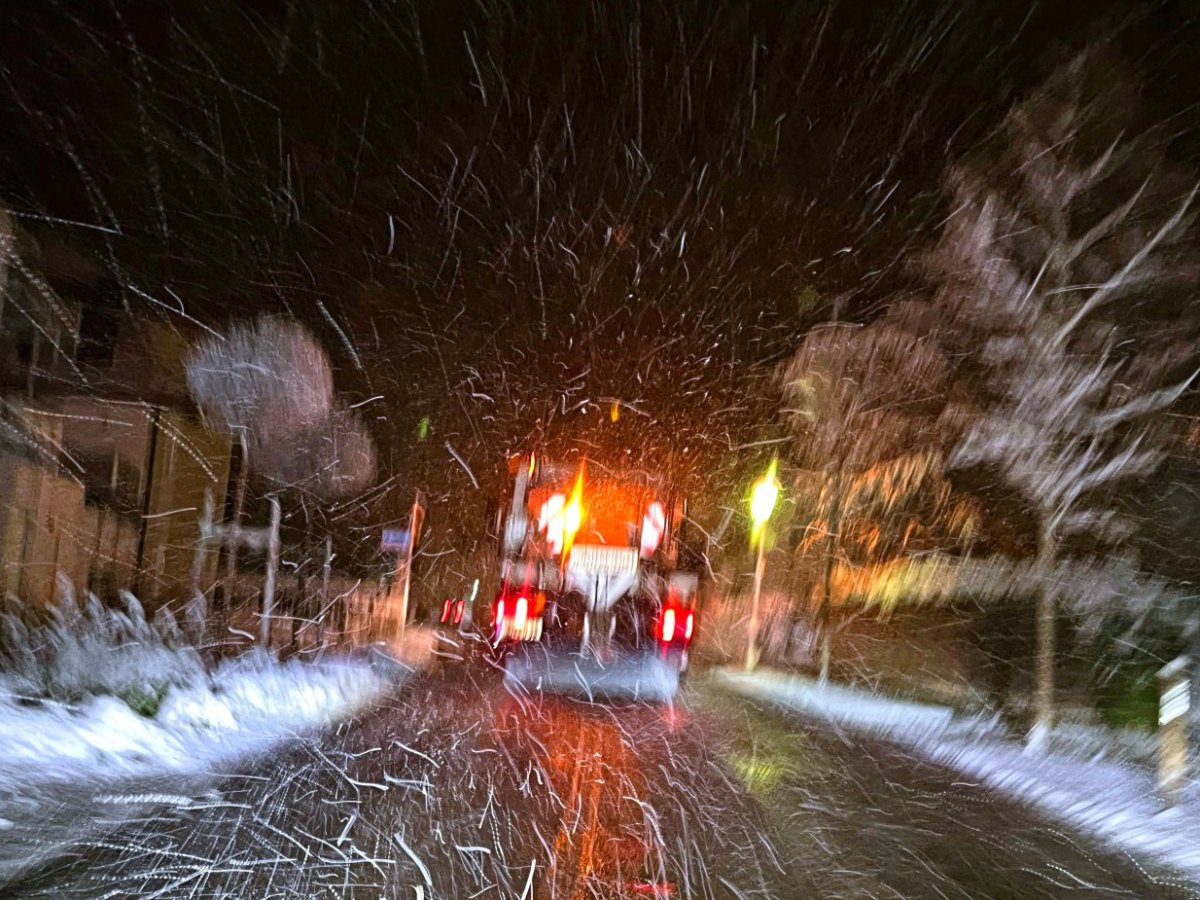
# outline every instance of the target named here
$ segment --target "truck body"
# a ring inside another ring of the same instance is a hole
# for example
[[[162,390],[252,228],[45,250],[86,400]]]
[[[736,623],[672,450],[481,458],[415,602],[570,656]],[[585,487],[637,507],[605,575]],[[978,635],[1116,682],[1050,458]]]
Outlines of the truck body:
[[[500,590],[492,609],[491,642],[505,656],[508,674],[521,678],[535,674],[539,684],[555,686],[555,673],[561,669],[586,681],[585,670],[601,679],[625,680],[631,670],[649,670],[660,685],[643,693],[673,694],[680,673],[687,668],[689,647],[696,633],[698,574],[680,564],[686,504],[665,481],[647,473],[612,470],[594,462],[568,466],[527,455],[509,461],[513,484],[501,529]]]

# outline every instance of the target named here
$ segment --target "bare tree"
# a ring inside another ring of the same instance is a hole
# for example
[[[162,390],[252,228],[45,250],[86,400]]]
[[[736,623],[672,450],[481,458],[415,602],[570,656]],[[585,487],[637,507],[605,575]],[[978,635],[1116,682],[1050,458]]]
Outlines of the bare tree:
[[[281,487],[305,491],[322,500],[336,500],[352,496],[367,487],[376,476],[377,456],[373,441],[360,416],[354,411],[338,406],[323,420],[294,433],[288,441],[276,441],[260,448],[258,452],[259,467],[267,479]]]
[[[229,429],[237,436],[242,453],[234,499],[233,526],[235,537],[228,547],[226,582],[232,591],[238,555],[236,532],[240,525],[251,466],[268,476],[279,476],[271,467],[278,467],[301,438],[328,429],[333,407],[333,380],[328,358],[317,340],[298,323],[274,317],[260,317],[252,322],[234,325],[224,337],[213,337],[196,344],[185,362],[188,386],[205,416],[221,427]]]
[[[1106,107],[1089,103],[1084,93],[1087,59],[1079,59],[1034,98],[1012,110],[998,136],[998,155],[952,169],[948,182],[954,212],[930,261],[941,284],[935,305],[955,331],[980,348],[987,399],[950,456],[953,466],[989,468],[1022,497],[1036,520],[1036,636],[1036,687],[1030,745],[1043,748],[1053,724],[1056,605],[1062,595],[1062,555],[1117,544],[1129,531],[1113,504],[1112,490],[1118,481],[1147,476],[1160,461],[1152,417],[1179,398],[1188,381],[1167,385],[1179,364],[1181,343],[1163,339],[1171,330],[1152,323],[1160,306],[1179,281],[1170,259],[1186,234],[1195,189],[1183,191],[1159,168],[1148,137],[1128,142],[1112,130]]]
[[[894,562],[914,552],[955,545],[971,538],[978,515],[970,500],[955,493],[945,476],[938,423],[946,402],[949,367],[935,341],[915,334],[890,317],[869,326],[837,325],[816,330],[808,336],[787,367],[785,378],[788,412],[797,434],[796,461],[799,466],[795,495],[805,532],[799,548],[807,558],[819,560],[811,608],[822,642],[822,678],[828,673],[830,614],[836,602],[847,598],[851,581],[880,575]]]
[[[375,481],[377,457],[373,440],[358,413],[338,405],[326,419],[293,435],[290,440],[267,444],[260,448],[257,457],[259,469],[270,486],[296,499],[303,516],[303,534],[296,572],[296,601],[300,618],[293,617],[292,637],[293,647],[298,643],[301,619],[316,617],[320,642],[324,644],[325,624],[329,612],[328,583],[334,554],[327,507],[322,515],[321,505],[354,497]],[[314,597],[307,589],[312,566],[323,558],[316,608],[311,608]]]
[[[297,323],[274,317],[260,317],[252,322],[234,325],[224,337],[214,337],[198,343],[186,362],[188,385],[204,412],[231,429],[248,432],[252,441],[278,440],[280,428],[285,434],[325,421],[333,406],[333,376],[325,351],[307,329]]]

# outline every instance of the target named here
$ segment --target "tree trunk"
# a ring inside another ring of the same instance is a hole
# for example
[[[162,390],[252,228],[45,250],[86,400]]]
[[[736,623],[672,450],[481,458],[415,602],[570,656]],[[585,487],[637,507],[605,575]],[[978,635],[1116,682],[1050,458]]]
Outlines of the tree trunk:
[[[1054,723],[1054,681],[1056,606],[1054,593],[1048,582],[1044,580],[1039,587],[1036,600],[1035,629],[1036,648],[1035,667],[1036,682],[1034,700],[1034,720],[1026,742],[1030,750],[1041,753],[1047,749]],[[1055,552],[1053,537],[1044,533],[1039,540],[1039,570],[1043,577],[1051,571]]]
[[[831,636],[828,621],[829,617],[826,615],[821,627],[820,638],[820,656],[819,683],[824,684],[828,682],[831,659]]]
[[[840,480],[841,466],[839,461],[838,468],[830,482],[833,489],[833,501],[829,524],[828,549],[825,560],[821,599],[817,617],[817,625],[820,644],[820,659],[819,682],[823,684],[828,681],[831,662],[832,579],[840,542],[841,499],[842,499]]]

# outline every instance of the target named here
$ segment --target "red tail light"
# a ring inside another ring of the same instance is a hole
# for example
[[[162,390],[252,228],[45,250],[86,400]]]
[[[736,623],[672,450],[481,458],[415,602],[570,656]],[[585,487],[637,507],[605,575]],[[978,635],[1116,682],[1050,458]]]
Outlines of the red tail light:
[[[692,637],[694,628],[694,613],[688,612],[686,616],[684,630],[684,637],[685,641],[690,641]]]
[[[525,624],[528,613],[528,598],[522,596],[517,599],[513,620],[514,629],[520,630]]]
[[[454,619],[454,624],[460,624],[463,618],[465,605],[465,601],[460,599],[455,606]]]
[[[661,625],[661,640],[665,643],[669,642],[675,637],[676,619],[676,614],[674,609],[669,607],[663,610]]]
[[[443,624],[450,620],[451,602],[450,600],[445,600],[440,620]]]

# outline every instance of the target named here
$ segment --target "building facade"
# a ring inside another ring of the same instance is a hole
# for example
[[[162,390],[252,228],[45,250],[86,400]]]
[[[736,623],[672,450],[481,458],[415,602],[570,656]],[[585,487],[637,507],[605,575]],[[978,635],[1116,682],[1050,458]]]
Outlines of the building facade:
[[[0,207],[0,592],[38,603],[53,602],[63,584],[109,596],[122,588],[133,590],[146,602],[165,602],[186,597],[197,574],[204,589],[216,578],[215,550],[197,560],[198,517],[207,490],[220,502],[227,493],[230,470],[230,438],[203,427],[182,392],[163,393],[161,384],[182,384],[180,344],[187,344],[166,322],[103,330],[90,346],[80,338],[88,313],[85,303],[65,299],[38,275],[38,248]]]

